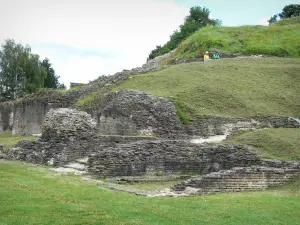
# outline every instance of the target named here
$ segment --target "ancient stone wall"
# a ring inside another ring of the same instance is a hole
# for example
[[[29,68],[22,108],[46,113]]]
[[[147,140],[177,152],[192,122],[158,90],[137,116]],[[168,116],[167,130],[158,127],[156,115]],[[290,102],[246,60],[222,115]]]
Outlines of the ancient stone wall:
[[[109,92],[111,85],[118,84],[129,78],[129,77],[133,75],[156,71],[162,69],[159,63],[169,55],[169,53],[164,56],[161,56],[152,60],[150,60],[140,67],[134,68],[130,70],[123,70],[122,72],[118,72],[110,76],[102,76],[86,85],[80,88],[63,93],[52,90],[43,90],[30,96],[25,97],[15,104],[11,110],[17,114],[13,117],[13,121],[11,121],[11,114],[9,117],[5,107],[6,103],[0,103],[0,132],[7,130],[13,130],[14,135],[28,135],[40,133],[43,119],[48,111],[52,108],[59,108],[63,107],[74,108],[77,100],[89,94],[93,91],[106,88]],[[12,122],[15,126],[12,129]]]
[[[13,102],[6,102],[8,103],[4,103],[0,104],[0,133],[3,132],[10,131],[12,130],[13,120],[13,111],[12,113],[13,106]]]
[[[173,189],[177,194],[182,193],[187,193],[190,195],[200,195],[216,193],[223,192],[238,192],[242,191],[263,190],[269,187],[279,186],[290,180],[297,175],[300,174],[300,164],[296,162],[293,166],[282,168],[264,167],[260,166],[246,167],[239,167],[212,173],[196,178],[190,179],[180,184],[175,185]]]
[[[99,99],[90,113],[97,122],[100,133],[112,135],[138,135],[149,136],[154,135],[166,137],[176,137],[183,132],[183,126],[177,115],[175,105],[168,99],[151,95],[140,91],[118,91],[105,94],[101,99]]]
[[[96,153],[100,150],[105,149],[108,147],[115,147],[118,145],[138,140],[153,139],[152,137],[116,136],[99,136],[97,133],[96,123],[89,114],[72,109],[62,108],[64,109],[51,109],[47,114],[44,120],[41,138],[37,141],[22,141],[17,144],[15,148],[11,149],[8,154],[9,159],[29,161],[30,162],[42,164],[49,164],[62,165],[87,156],[93,153]]]
[[[193,136],[208,136],[229,134],[233,134],[243,130],[247,130],[267,128],[299,128],[300,124],[295,119],[290,117],[270,116],[261,116],[245,118],[241,117],[227,117],[205,116],[197,116],[190,124],[186,125],[185,129],[187,134]]]
[[[31,101],[25,101],[18,103],[16,103],[13,110],[14,110],[13,117],[13,127],[12,129],[13,135],[17,135],[21,136],[24,135],[41,134],[42,132],[42,127],[41,127],[45,117],[46,113],[51,109],[56,108],[60,108],[62,104],[58,103],[51,103],[46,101],[40,100],[33,100]]]
[[[89,157],[88,166],[89,172],[102,176],[131,176],[142,175],[160,172],[171,173],[193,172],[199,174],[205,174],[214,171],[218,171],[222,169],[229,169],[238,166],[247,166],[256,164],[259,158],[257,154],[242,146],[236,145],[219,145],[215,146],[205,145],[200,145],[192,144],[186,141],[179,141],[157,140],[155,141],[144,141],[136,142],[125,145],[103,149],[94,155]]]

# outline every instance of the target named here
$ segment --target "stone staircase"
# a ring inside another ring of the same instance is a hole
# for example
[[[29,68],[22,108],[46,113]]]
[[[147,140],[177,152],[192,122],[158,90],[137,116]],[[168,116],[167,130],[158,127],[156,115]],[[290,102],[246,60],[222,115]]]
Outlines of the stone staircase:
[[[84,158],[78,159],[73,162],[67,164],[62,167],[55,168],[51,169],[57,172],[66,173],[74,173],[76,175],[82,175],[87,174],[87,167],[88,157]]]

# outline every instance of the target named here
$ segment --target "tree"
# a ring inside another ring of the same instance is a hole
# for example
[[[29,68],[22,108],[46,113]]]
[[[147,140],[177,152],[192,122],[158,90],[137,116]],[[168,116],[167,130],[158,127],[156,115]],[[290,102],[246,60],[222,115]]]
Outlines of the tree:
[[[34,93],[39,89],[44,87],[53,88],[58,88],[60,85],[58,81],[59,77],[55,75],[55,72],[50,63],[48,59],[44,59],[41,63],[39,55],[31,53],[31,48],[27,45],[25,47],[20,44],[15,43],[15,40],[9,39],[4,42],[0,51],[0,101],[14,100],[19,98],[23,96],[28,93]]]
[[[209,25],[216,26],[220,26],[222,22],[220,20],[214,19],[209,18],[210,13],[209,9],[205,8],[206,7],[202,8],[199,6],[195,6],[190,9],[189,15],[185,18],[184,22],[181,26],[180,24],[179,30],[175,30],[171,36],[170,35],[170,39],[165,45],[161,46],[156,46],[156,49],[152,50],[148,58],[148,59],[152,59],[160,55],[162,55],[169,52],[178,47],[179,44],[188,37],[199,29]]]
[[[0,75],[1,79],[0,87],[1,96],[2,98],[11,100],[17,98],[23,94],[25,87],[28,82],[26,79],[26,66],[30,64],[30,60],[29,55],[31,50],[28,45],[24,47],[20,44],[16,44],[13,40],[6,40],[2,46],[3,50],[0,53],[0,65],[1,71]]]
[[[282,19],[291,18],[296,16],[300,16],[300,4],[291,4],[286,6],[285,6],[282,11],[283,12],[279,14],[280,19]]]
[[[46,75],[44,83],[44,88],[52,88],[57,89],[59,86],[60,85],[59,80],[59,76],[56,75],[54,69],[53,69],[51,64],[48,58],[45,58],[41,63],[41,65],[44,69],[46,73]]]
[[[273,16],[268,20],[269,24],[272,24],[278,21],[277,20],[278,15],[275,15]]]
[[[300,16],[300,4],[291,4],[284,7],[281,13],[277,14],[276,14],[273,16],[268,20],[269,24],[273,24],[273,23],[277,22],[278,16],[281,19],[286,19],[298,16]]]

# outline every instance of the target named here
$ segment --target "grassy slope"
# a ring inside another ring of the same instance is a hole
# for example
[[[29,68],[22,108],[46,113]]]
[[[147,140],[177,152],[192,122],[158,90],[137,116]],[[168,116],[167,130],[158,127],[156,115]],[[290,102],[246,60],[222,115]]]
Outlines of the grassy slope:
[[[263,59],[235,59],[213,60],[206,63],[202,62],[176,65],[164,70],[144,75],[133,76],[133,78],[124,82],[113,90],[126,89],[133,89],[146,91],[158,96],[168,97],[173,96],[189,108],[193,115],[212,115],[235,116],[270,115],[287,115],[296,117],[300,117],[300,59],[290,59],[267,58]]]
[[[251,54],[262,54],[276,56],[300,57],[300,24],[291,24],[284,26],[253,26],[231,27],[207,27],[200,30],[192,35],[180,44],[174,56],[176,58],[182,58],[197,57],[202,54],[207,50],[225,52]]]
[[[252,146],[254,150],[260,153],[265,157],[286,160],[300,160],[300,128],[291,129],[283,128],[277,129],[268,129],[252,131],[244,132],[240,134],[231,137],[224,141],[226,143],[247,144],[246,145]]]
[[[279,20],[279,21],[271,25],[271,26],[275,25],[277,26],[281,26],[295,24],[300,24],[300,16],[296,17],[294,17],[292,18]]]
[[[3,144],[4,146],[4,151],[6,151],[15,146],[19,141],[26,140],[36,140],[37,138],[38,137],[28,136],[30,137],[22,136],[12,136],[11,132],[7,132],[3,133],[0,133],[0,144]]]
[[[90,183],[86,183],[72,176],[55,176],[46,169],[41,170],[18,162],[8,162],[0,161],[0,224],[19,224],[37,224],[41,225],[46,224],[132,224],[173,224],[212,224],[216,225],[221,224],[298,224],[300,219],[300,195],[299,182],[279,189],[261,192],[221,194],[212,196],[184,198],[155,198],[143,197],[116,192],[102,188]]]

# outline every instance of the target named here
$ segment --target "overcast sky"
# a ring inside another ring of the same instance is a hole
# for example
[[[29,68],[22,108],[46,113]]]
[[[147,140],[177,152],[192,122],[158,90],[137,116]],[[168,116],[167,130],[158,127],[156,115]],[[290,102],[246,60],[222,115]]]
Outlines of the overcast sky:
[[[195,5],[204,6],[210,9],[212,17],[223,20],[223,26],[256,25],[254,24],[267,25],[267,20],[273,15],[280,12],[285,5],[300,3],[300,0],[204,0],[69,0],[0,0],[0,43],[10,37],[23,44],[29,44],[32,48],[32,52],[39,54],[43,58],[48,56],[57,74],[61,77],[61,81],[68,86],[70,82],[87,82],[94,79],[103,74],[110,74],[142,65],[153,48],[168,41],[171,34],[183,21],[188,14],[189,8]]]

